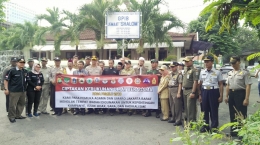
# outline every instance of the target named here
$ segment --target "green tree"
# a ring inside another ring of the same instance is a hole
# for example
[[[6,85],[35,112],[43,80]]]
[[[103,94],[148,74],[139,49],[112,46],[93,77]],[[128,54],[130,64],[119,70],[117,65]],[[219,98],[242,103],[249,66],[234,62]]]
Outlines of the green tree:
[[[234,39],[235,33],[230,34],[227,32],[226,31],[220,34],[218,34],[218,31],[220,27],[219,25],[216,25],[211,29],[207,32],[206,33],[205,27],[210,14],[208,14],[200,17],[196,20],[192,21],[188,24],[188,32],[191,33],[198,32],[199,34],[199,40],[202,41],[214,43],[211,49],[212,50],[211,52],[217,55],[221,54],[222,55],[224,56],[230,54],[238,52],[240,49],[238,45]]]
[[[4,3],[8,1],[9,0],[0,0],[0,23],[3,23],[5,20],[5,14],[3,10],[4,8]],[[2,26],[0,26],[0,31],[4,30],[4,27]]]
[[[86,16],[85,17],[82,22],[82,24],[85,24],[85,28],[89,28],[93,30],[95,32],[97,47],[100,51],[99,52],[99,57],[101,60],[104,56],[103,55],[103,50],[105,42],[105,14],[110,11],[119,11],[118,5],[122,2],[119,0],[93,0],[90,4],[86,4],[81,7],[80,10],[80,14],[84,16]]]
[[[42,20],[46,20],[49,24],[50,26],[42,28],[40,32],[39,31],[38,36],[42,36],[47,33],[48,33],[52,34],[54,38],[54,43],[55,53],[58,57],[60,54],[60,46],[62,41],[64,37],[65,36],[62,36],[63,29],[64,23],[65,18],[61,18],[59,9],[55,7],[53,9],[49,9],[49,8],[46,9],[48,13],[49,14],[42,14],[37,16],[37,20],[39,21]]]

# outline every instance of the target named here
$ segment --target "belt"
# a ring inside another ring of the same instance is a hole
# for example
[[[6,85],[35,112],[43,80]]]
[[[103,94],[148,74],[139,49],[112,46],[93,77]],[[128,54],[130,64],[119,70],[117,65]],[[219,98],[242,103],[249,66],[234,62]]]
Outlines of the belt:
[[[245,91],[245,89],[231,89],[229,90],[234,92],[237,91]]]
[[[220,87],[216,86],[203,86],[202,88],[207,90],[214,89],[218,89]]]
[[[191,87],[184,88],[183,86],[183,90],[189,90],[193,88]]]
[[[168,88],[177,88],[179,86],[168,86]]]

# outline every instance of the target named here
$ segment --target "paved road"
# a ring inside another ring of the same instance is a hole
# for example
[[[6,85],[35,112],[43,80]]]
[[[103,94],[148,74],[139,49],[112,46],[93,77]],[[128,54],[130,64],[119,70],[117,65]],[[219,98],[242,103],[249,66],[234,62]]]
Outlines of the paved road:
[[[40,117],[28,118],[24,120],[19,120],[15,123],[11,124],[6,116],[5,107],[5,97],[2,91],[0,94],[0,134],[0,145],[6,145],[15,144],[24,145],[38,144],[47,145],[76,145],[80,144],[93,145],[166,145],[170,144],[170,138],[175,137],[171,134],[176,130],[170,123],[160,121],[154,117],[145,118],[140,115],[134,115],[130,117],[126,115],[117,115],[113,116],[105,115],[97,115],[75,116],[68,114],[59,117],[48,115],[41,115]],[[248,110],[249,113],[253,113],[257,108],[253,108],[252,106],[258,99],[257,81],[255,79],[253,84],[250,99],[250,106]],[[226,104],[222,103],[220,106],[220,124],[222,124],[229,121],[228,108]]]

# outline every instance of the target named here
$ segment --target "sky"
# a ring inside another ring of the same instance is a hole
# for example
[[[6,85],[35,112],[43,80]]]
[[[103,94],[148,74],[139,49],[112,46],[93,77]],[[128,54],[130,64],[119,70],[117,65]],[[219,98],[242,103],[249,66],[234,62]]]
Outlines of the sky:
[[[87,3],[89,3],[93,0],[10,0],[10,1],[26,8],[33,11],[37,14],[41,14],[46,13],[46,8],[58,7],[58,8],[62,10],[63,9],[68,10],[72,12],[77,12],[78,9],[83,5]],[[162,12],[165,12],[169,10],[171,12],[185,23],[189,23],[190,21],[194,20],[198,17],[200,12],[205,6],[203,3],[203,0],[165,0],[166,3],[168,3],[167,6],[162,6],[161,8]]]

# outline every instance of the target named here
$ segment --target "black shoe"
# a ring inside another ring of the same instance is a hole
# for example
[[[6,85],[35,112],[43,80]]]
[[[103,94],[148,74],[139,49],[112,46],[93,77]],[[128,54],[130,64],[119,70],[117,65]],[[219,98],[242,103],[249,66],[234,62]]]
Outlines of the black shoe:
[[[61,116],[62,114],[60,111],[57,115],[57,116]]]
[[[78,112],[74,112],[73,115],[78,115],[80,113]]]
[[[173,120],[168,120],[168,123],[175,123],[177,121]]]
[[[46,115],[50,113],[46,112],[41,112],[42,114],[46,114]]]
[[[160,114],[157,114],[157,112],[155,117],[157,118],[160,118]]]
[[[15,123],[17,121],[14,119],[10,119],[8,120],[12,123]]]
[[[132,116],[133,113],[132,112],[128,112],[128,116]]]
[[[162,118],[159,120],[164,121],[168,121],[170,119],[166,118],[168,119],[162,119]]]
[[[227,132],[226,137],[237,137],[239,136],[235,133],[228,133]]]
[[[150,114],[152,113],[148,112],[146,113],[145,113],[144,117],[148,117],[152,115]]]
[[[26,117],[21,116],[19,117],[15,117],[15,119],[25,119]]]
[[[209,127],[203,127],[200,129],[200,133],[209,132],[210,132],[210,131]]]
[[[175,126],[181,126],[182,124],[182,122],[176,122],[172,125]]]

